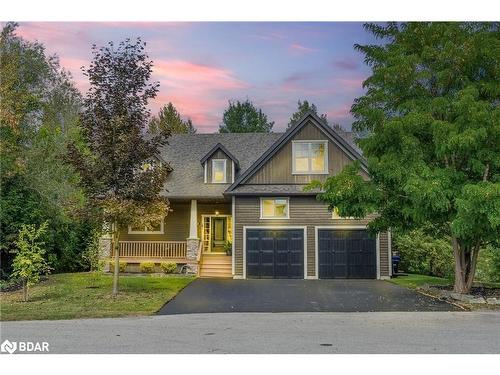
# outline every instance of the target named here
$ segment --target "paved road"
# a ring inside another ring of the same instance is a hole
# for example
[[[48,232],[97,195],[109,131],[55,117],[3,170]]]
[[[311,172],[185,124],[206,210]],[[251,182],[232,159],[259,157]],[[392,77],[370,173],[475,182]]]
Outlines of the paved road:
[[[1,340],[20,341],[49,341],[51,353],[500,353],[500,313],[494,312],[372,312],[368,313],[244,313],[172,315],[135,318],[96,319],[59,321],[1,322]]]
[[[175,298],[160,309],[159,314],[170,314],[236,312],[359,312],[382,311],[456,311],[461,310],[453,305],[421,294],[415,291],[380,280],[320,280],[254,279],[241,280],[223,279],[197,279],[180,292]]]

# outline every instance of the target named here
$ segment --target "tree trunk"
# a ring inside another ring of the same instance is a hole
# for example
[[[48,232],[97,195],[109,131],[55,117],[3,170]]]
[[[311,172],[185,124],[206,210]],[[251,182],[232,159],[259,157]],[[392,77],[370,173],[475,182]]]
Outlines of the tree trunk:
[[[472,287],[474,279],[479,251],[479,244],[472,246],[466,246],[461,244],[456,237],[452,237],[452,246],[454,254],[455,264],[455,276],[454,291],[458,293],[469,293]]]
[[[28,284],[26,278],[23,278],[23,301],[26,302],[28,301]]]
[[[113,297],[116,297],[118,293],[119,271],[119,229],[117,224],[116,221],[113,225],[114,228],[113,233],[113,244],[115,252],[114,274],[113,275],[113,289],[112,293]]]

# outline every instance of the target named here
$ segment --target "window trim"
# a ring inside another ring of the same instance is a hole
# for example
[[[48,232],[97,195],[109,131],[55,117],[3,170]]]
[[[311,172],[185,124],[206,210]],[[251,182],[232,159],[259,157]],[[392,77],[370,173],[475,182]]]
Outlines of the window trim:
[[[325,175],[329,174],[328,158],[328,146],[329,140],[293,140],[292,143],[292,175]],[[324,171],[322,172],[307,171],[305,172],[296,171],[295,160],[295,144],[302,144],[305,143],[312,144],[316,143],[320,143],[324,144],[325,149],[324,160]]]
[[[132,230],[132,226],[130,224],[128,227],[128,234],[140,234],[149,235],[160,234],[164,234],[164,225],[165,219],[162,219],[160,225],[160,230],[158,231],[151,231],[147,230],[146,231],[146,227],[144,228],[145,230],[141,231],[137,230]]]
[[[286,220],[290,219],[290,202],[289,197],[260,197],[260,219],[263,220]],[[286,216],[284,217],[268,217],[263,215],[263,201],[266,200],[280,200],[278,199],[285,200],[286,200],[287,204],[286,205]]]
[[[227,159],[212,159],[211,162],[211,183],[216,184],[226,184],[227,182]],[[224,166],[224,181],[214,181],[214,162],[216,161],[222,161]]]

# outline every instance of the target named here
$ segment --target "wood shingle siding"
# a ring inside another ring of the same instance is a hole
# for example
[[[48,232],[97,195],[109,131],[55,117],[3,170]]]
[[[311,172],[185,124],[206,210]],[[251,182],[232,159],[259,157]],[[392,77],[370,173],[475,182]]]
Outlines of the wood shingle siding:
[[[247,197],[237,196],[235,199],[235,251],[234,255],[235,259],[235,277],[243,277],[243,226],[307,226],[307,277],[312,278],[317,277],[316,270],[315,227],[320,226],[343,225],[365,225],[375,217],[373,215],[362,220],[342,219],[332,219],[332,215],[328,210],[325,204],[317,201],[315,197],[307,196],[290,196],[289,201],[290,219],[277,219],[279,220],[260,219],[260,201],[259,197]],[[380,238],[380,276],[389,276],[388,259],[388,250],[387,233],[381,233]]]
[[[292,175],[292,139],[290,140],[267,162],[263,165],[261,169],[254,174],[245,184],[305,184],[315,180],[324,181],[328,175],[322,174]],[[309,123],[302,128],[295,136],[293,140],[329,140],[328,145],[328,169],[329,175],[336,175],[347,165],[353,161],[339,146],[330,140],[324,133],[311,123]],[[367,178],[366,173],[362,172],[362,176]]]

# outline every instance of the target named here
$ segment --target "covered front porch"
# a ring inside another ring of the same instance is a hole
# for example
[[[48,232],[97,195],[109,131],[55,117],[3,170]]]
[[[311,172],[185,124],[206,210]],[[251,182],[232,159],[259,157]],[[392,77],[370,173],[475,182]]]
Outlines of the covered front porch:
[[[128,269],[138,270],[138,265],[143,262],[152,262],[158,264],[165,262],[171,262],[187,266],[188,271],[202,277],[232,277],[232,240],[233,234],[232,203],[227,201],[201,201],[193,199],[189,201],[171,201],[172,209],[164,222],[154,232],[141,231],[131,228],[122,232],[119,246],[120,252],[120,261],[133,266]],[[110,246],[109,257],[114,258],[114,247]]]

